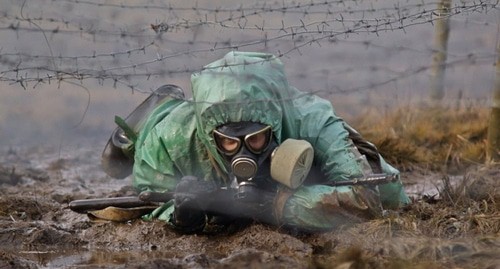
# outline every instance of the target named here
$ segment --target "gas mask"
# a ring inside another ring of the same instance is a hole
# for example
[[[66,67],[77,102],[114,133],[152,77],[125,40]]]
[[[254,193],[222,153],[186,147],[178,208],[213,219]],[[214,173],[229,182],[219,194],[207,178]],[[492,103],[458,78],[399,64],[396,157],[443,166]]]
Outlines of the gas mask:
[[[232,181],[231,187],[237,189],[236,198],[246,201],[253,201],[258,199],[259,191],[275,191],[279,183],[283,184],[291,188],[295,188],[300,185],[307,175],[312,164],[313,152],[311,145],[307,142],[303,140],[288,139],[278,146],[270,126],[259,123],[251,122],[240,122],[236,123],[230,123],[220,126],[213,131],[213,136],[218,150],[223,157],[226,167],[229,170]]]

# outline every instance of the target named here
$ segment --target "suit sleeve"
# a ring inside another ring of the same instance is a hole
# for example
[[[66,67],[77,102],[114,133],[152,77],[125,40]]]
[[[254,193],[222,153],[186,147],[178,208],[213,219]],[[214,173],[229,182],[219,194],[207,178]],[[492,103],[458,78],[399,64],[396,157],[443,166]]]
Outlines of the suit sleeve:
[[[166,122],[165,119],[175,108],[183,103],[179,100],[171,100],[156,108],[149,117],[143,128],[140,132],[135,145],[133,176],[133,186],[139,191],[156,191],[160,192],[173,191],[180,177],[180,173],[165,146],[166,144],[163,137]],[[169,201],[151,213],[142,218],[148,219],[157,218],[163,220],[168,221],[173,210],[173,202]]]
[[[138,142],[136,146],[134,169],[134,177],[133,184],[135,188],[141,191],[173,191],[180,176],[175,166],[168,153],[168,150],[164,148],[164,144],[161,137],[161,123],[158,128],[157,126],[148,132],[144,139]]]
[[[287,108],[287,118],[283,127],[284,137],[292,137],[309,141],[315,150],[314,165],[319,168],[324,176],[311,182],[307,182],[292,193],[284,204],[282,209],[276,208],[275,212],[279,211],[278,221],[282,224],[299,228],[305,230],[328,230],[344,224],[373,218],[382,214],[382,207],[379,187],[352,186],[336,187],[327,185],[329,183],[362,177],[367,174],[372,173],[365,156],[360,154],[356,147],[350,139],[348,132],[344,127],[345,122],[336,115],[330,102],[312,95],[303,95],[303,97],[295,99],[292,105]],[[393,196],[385,199],[399,201],[399,196]],[[394,188],[398,191],[403,191],[399,182]],[[388,172],[399,174],[398,170],[394,169]]]

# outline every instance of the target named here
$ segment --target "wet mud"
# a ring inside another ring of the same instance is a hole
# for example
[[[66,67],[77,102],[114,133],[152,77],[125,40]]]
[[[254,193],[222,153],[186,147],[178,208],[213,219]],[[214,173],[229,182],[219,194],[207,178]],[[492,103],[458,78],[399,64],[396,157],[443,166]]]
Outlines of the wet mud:
[[[383,218],[356,224],[348,224],[337,230],[318,234],[303,234],[255,223],[247,223],[209,234],[187,235],[179,234],[160,221],[144,221],[140,219],[121,223],[91,220],[86,215],[73,212],[67,207],[70,201],[77,199],[134,195],[135,191],[130,186],[130,179],[119,180],[111,179],[102,172],[99,166],[100,149],[92,146],[73,148],[13,148],[1,149],[0,162],[0,268],[374,268],[500,268],[500,170],[498,166],[478,166],[457,175],[444,175],[422,169],[403,172],[403,180],[414,200],[410,206],[397,212],[387,212]]]

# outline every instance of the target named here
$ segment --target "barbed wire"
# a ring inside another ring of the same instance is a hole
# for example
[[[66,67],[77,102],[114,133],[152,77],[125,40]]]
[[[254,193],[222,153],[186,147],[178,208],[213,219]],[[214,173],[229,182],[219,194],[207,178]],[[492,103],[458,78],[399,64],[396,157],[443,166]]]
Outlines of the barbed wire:
[[[138,6],[119,4],[96,3],[88,1],[73,1],[69,0],[66,2],[94,5],[100,7],[139,8],[144,9],[164,9],[171,11],[188,10],[199,14],[199,11],[210,12],[214,14],[239,12],[243,14],[236,16],[230,15],[226,18],[211,20],[204,16],[193,21],[183,16],[179,22],[169,23],[164,22],[151,24],[136,31],[126,30],[112,31],[94,28],[90,26],[85,27],[80,23],[76,24],[66,19],[37,17],[26,19],[19,16],[12,16],[5,12],[1,17],[13,21],[9,26],[0,27],[3,32],[11,30],[37,32],[42,31],[55,34],[72,34],[107,35],[118,36],[122,38],[155,37],[155,33],[148,33],[152,28],[156,34],[175,31],[175,29],[189,29],[208,25],[238,29],[266,31],[291,31],[316,25],[325,26],[332,22],[351,23],[366,23],[371,22],[381,26],[393,24],[393,20],[387,21],[388,18],[398,18],[399,21],[425,18],[427,22],[432,22],[426,19],[427,16],[436,16],[439,11],[436,7],[437,2],[410,4],[401,7],[397,5],[391,7],[373,8],[375,7],[355,9],[350,7],[333,11],[325,10],[307,11],[308,8],[347,2],[343,1],[330,1],[302,4],[274,8],[265,6],[258,8],[245,8],[241,7],[231,9],[225,8],[201,8],[197,7],[187,8],[164,7],[147,5]],[[301,19],[299,25],[285,26],[283,22],[277,27],[270,27],[251,25],[241,22],[251,16],[258,16],[268,13],[278,12],[287,13],[293,13],[293,8],[297,9],[302,8],[306,9],[302,11],[296,11],[304,16],[318,14],[325,15],[325,19],[306,24]],[[479,11],[484,12],[498,7],[498,1],[483,1],[468,3],[464,2],[451,8],[449,16],[453,16],[462,13]],[[57,27],[42,29],[21,26],[21,22],[30,23],[34,21],[56,23]],[[361,18],[350,19],[341,14],[352,15],[361,13]],[[375,14],[375,18],[370,18],[367,14]],[[62,29],[60,24],[64,25],[68,29]],[[340,17],[327,19],[335,15]],[[248,10],[253,12],[245,14]],[[360,1],[350,0],[355,3]],[[394,13],[386,13],[390,10]],[[227,23],[233,21],[233,25]]]
[[[353,0],[343,0],[270,4],[257,2],[252,6],[224,7],[209,8],[196,5],[191,7],[178,7],[170,5],[109,3],[75,0],[54,1],[80,6],[84,5],[110,9],[131,10],[135,9],[165,11],[173,18],[173,22],[151,22],[146,26],[117,28],[117,23],[104,22],[104,25],[85,25],[77,20],[72,20],[64,17],[15,15],[5,12],[0,15],[0,31],[18,34],[22,32],[49,35],[51,41],[62,40],[67,36],[75,37],[87,35],[96,42],[96,36],[101,36],[104,42],[110,42],[111,37],[119,38],[120,42],[129,39],[137,41],[131,48],[105,52],[79,53],[72,51],[46,55],[0,48],[0,82],[20,85],[23,89],[64,81],[74,81],[80,83],[86,80],[94,80],[102,84],[109,80],[115,88],[120,85],[141,92],[149,92],[138,82],[130,82],[135,78],[163,77],[202,71],[204,67],[185,64],[170,68],[165,66],[166,62],[188,57],[249,48],[270,51],[280,58],[296,53],[300,54],[309,46],[326,46],[340,42],[344,42],[399,51],[408,50],[431,54],[433,49],[417,49],[403,46],[395,47],[380,45],[375,42],[350,40],[350,36],[369,35],[378,35],[388,32],[401,31],[405,33],[410,29],[419,25],[432,24],[435,20],[480,13],[487,13],[493,10],[498,11],[499,1],[463,1],[453,6],[443,17],[435,2],[410,3],[377,7],[373,3]],[[399,74],[384,81],[354,88],[328,91],[336,92],[357,91],[380,87],[396,80],[403,79],[427,70],[430,66],[423,66]],[[486,62],[495,58],[494,54],[470,53],[451,55],[457,58],[447,64],[451,66],[474,61]],[[195,33],[200,27],[230,34],[243,31],[245,38],[235,39],[224,36],[208,36],[212,39],[198,39]],[[166,54],[163,48],[166,43],[173,47]],[[186,37],[180,30],[194,32],[192,36]],[[184,16],[188,12],[195,15]],[[377,67],[368,65],[372,70]]]

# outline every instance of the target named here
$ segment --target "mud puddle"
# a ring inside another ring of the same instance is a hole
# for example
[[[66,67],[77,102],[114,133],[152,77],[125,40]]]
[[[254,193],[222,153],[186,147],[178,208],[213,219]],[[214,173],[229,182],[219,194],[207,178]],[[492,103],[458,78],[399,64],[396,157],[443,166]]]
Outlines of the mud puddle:
[[[19,256],[27,260],[34,261],[36,265],[40,268],[66,268],[71,266],[75,266],[79,264],[89,264],[90,256],[88,251],[82,250],[60,250],[38,251],[20,251]]]
[[[104,267],[110,267],[134,263],[136,260],[153,260],[162,258],[166,259],[173,258],[175,254],[168,255],[168,253],[151,251],[118,251],[120,252],[104,250],[72,249],[66,250],[38,251],[23,251],[19,252],[19,256],[27,260],[35,261],[36,265],[40,268],[85,268],[83,267],[91,268],[95,266]]]

